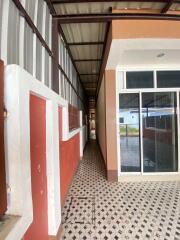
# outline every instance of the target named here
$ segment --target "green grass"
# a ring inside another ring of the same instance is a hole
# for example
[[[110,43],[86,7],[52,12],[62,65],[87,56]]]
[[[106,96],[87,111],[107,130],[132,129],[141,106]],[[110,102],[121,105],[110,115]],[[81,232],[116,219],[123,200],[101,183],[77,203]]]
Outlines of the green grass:
[[[127,127],[127,135],[130,136],[139,136],[139,130],[135,128],[131,127]],[[126,126],[121,126],[119,127],[120,133],[121,136],[126,136]]]

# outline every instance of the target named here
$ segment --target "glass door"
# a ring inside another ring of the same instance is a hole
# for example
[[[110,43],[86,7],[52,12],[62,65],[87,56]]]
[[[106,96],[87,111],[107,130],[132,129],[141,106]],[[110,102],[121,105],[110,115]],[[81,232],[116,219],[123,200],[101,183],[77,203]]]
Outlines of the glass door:
[[[137,93],[127,93],[119,94],[119,121],[120,143],[120,160],[121,172],[145,172],[143,173],[152,172],[150,173],[159,172],[178,172],[178,157],[177,114],[176,110],[177,108],[177,96],[176,92],[142,92],[141,94]]]
[[[140,115],[139,94],[137,93],[132,93],[128,94],[120,94],[119,97],[119,121],[120,143],[120,150],[121,168],[121,172],[139,172],[141,171],[140,150]]]
[[[155,92],[150,93],[142,93],[142,115],[143,131],[142,135],[143,139],[143,172],[174,172],[178,170],[177,142],[177,116],[176,111],[177,103],[176,99],[177,99],[175,92]]]

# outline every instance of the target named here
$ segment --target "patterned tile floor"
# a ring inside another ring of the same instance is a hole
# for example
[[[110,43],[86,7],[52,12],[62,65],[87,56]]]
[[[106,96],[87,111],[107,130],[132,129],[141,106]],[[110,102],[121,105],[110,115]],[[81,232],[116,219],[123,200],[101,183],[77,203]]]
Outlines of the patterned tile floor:
[[[180,240],[180,182],[165,182],[111,183],[106,181],[104,166],[96,142],[92,141],[86,148],[83,160],[80,165],[71,187],[66,201],[64,207],[62,215],[63,221],[63,231],[62,240],[110,240],[144,240],[148,239],[153,240]]]

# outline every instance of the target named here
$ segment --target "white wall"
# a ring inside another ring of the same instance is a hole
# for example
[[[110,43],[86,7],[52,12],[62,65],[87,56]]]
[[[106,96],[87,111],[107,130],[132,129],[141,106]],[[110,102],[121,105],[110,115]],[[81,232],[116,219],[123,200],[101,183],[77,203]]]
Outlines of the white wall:
[[[15,65],[10,65],[5,67],[5,106],[8,112],[8,117],[5,122],[5,151],[7,175],[7,182],[10,190],[8,194],[8,209],[7,214],[18,215],[21,217],[6,239],[9,240],[17,240],[21,239],[31,223],[33,218],[32,213],[31,179],[30,162],[30,138],[29,99],[30,93],[31,93],[47,100],[46,115],[46,134],[47,148],[46,150],[47,166],[48,198],[48,223],[49,235],[56,235],[61,222],[61,204],[60,197],[59,144],[58,106],[63,106],[63,140],[68,140],[76,134],[80,132],[82,134],[85,128],[82,126],[75,131],[69,132],[68,121],[68,102],[40,82],[19,66]],[[84,143],[84,137],[81,138],[80,151],[82,151]]]

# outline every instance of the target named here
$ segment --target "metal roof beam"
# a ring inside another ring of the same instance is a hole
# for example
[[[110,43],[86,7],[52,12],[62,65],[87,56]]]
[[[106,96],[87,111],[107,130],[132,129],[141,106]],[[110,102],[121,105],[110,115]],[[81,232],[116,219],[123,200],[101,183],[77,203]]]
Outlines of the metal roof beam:
[[[80,42],[66,43],[70,46],[75,46],[88,45],[102,45],[105,43],[101,41],[99,42]]]
[[[100,74],[98,73],[87,73],[83,74],[80,74],[80,76],[98,76]]]
[[[52,3],[51,0],[44,0],[47,4],[49,8],[51,14],[56,14],[56,12]]]
[[[165,13],[168,11],[174,2],[174,0],[170,0],[164,7],[161,12],[162,13],[164,14]]]
[[[91,81],[93,80],[89,81],[82,81],[83,84],[94,84],[94,85],[98,83],[96,79],[96,81]]]
[[[113,20],[128,20],[133,19],[133,20],[137,19],[148,20],[169,20],[180,21],[180,15],[174,14],[153,14],[137,13],[139,14],[131,13],[96,13],[98,14],[92,13],[94,14],[82,14],[62,15],[54,15],[53,17],[56,19],[58,19],[60,24],[75,23],[81,23],[100,22],[109,22]]]
[[[102,79],[103,67],[103,62],[105,58],[106,47],[107,47],[108,36],[110,29],[110,23],[108,23],[106,27],[106,29],[105,40],[104,38],[105,42],[103,48],[102,59],[103,59],[101,63],[99,74],[98,83],[96,91],[96,97],[98,97],[98,95]]]
[[[74,62],[95,62],[102,61],[102,59],[74,59]]]

